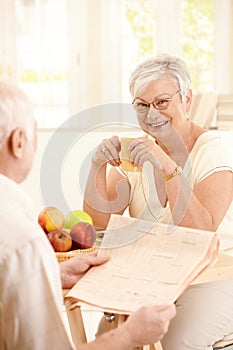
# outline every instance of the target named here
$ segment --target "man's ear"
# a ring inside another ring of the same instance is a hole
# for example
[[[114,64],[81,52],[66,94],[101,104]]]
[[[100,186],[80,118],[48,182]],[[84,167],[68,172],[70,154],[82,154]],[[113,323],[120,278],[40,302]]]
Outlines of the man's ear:
[[[9,139],[9,146],[13,156],[19,159],[20,159],[23,157],[25,142],[26,144],[26,137],[25,132],[24,130],[20,128],[15,128],[17,129],[13,130]]]
[[[192,99],[192,91],[190,88],[186,96],[185,97],[186,101],[185,99],[186,105],[186,112],[189,112],[190,110]]]

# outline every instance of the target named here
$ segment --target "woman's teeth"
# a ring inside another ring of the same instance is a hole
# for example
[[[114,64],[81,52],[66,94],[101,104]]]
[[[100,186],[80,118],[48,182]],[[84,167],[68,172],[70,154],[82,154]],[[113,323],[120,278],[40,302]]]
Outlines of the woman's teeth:
[[[150,123],[150,126],[155,127],[161,126],[166,124],[167,122],[168,121],[164,121],[162,122],[154,123]]]

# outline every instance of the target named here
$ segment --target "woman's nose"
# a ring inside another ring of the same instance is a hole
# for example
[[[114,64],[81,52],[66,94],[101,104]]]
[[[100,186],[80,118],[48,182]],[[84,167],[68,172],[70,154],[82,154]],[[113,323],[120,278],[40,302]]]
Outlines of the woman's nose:
[[[151,103],[147,116],[148,117],[156,117],[161,115],[160,111],[155,108],[154,107]]]

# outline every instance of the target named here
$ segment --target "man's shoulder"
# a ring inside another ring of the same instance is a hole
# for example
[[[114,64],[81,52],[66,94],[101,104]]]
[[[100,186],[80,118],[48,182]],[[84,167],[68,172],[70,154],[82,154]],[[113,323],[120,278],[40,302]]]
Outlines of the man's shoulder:
[[[0,260],[8,256],[8,258],[16,252],[23,251],[24,247],[28,247],[29,245],[37,247],[46,246],[48,245],[47,239],[43,231],[37,223],[29,209],[25,206],[15,205],[13,208],[11,201],[6,199],[5,203],[2,203],[2,209],[0,213],[0,229],[1,233],[0,238],[0,244],[1,248],[0,253]]]

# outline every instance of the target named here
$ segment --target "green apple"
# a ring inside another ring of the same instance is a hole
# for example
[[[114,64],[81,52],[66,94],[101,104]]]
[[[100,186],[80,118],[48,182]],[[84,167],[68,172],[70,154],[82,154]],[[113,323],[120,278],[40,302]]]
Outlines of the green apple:
[[[72,229],[73,226],[79,222],[86,222],[92,225],[93,225],[93,221],[90,215],[87,213],[81,210],[71,210],[67,215],[65,219],[65,222],[64,227],[68,229]]]

